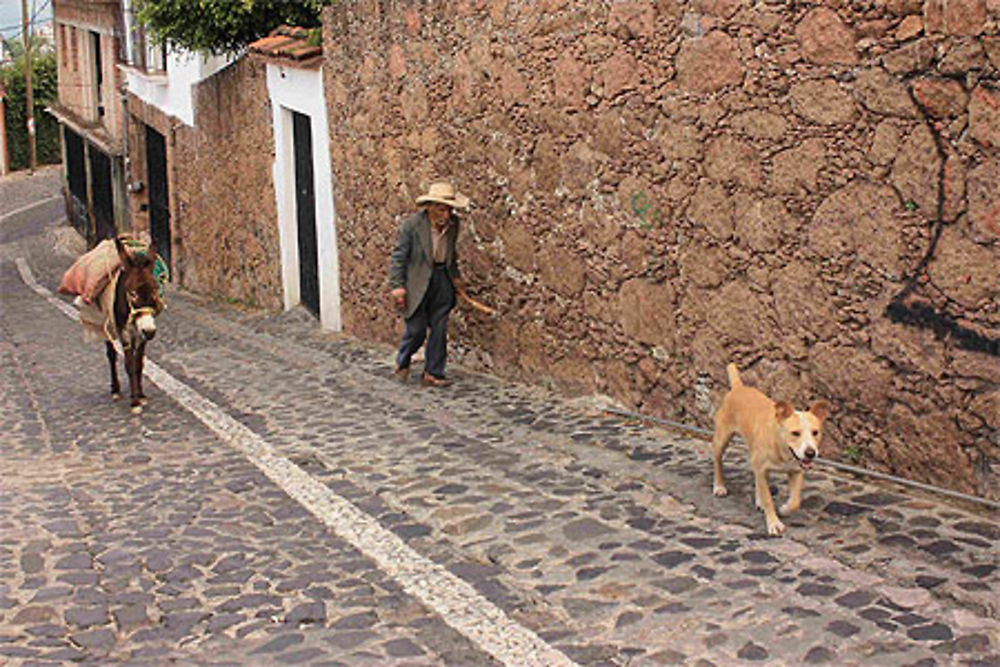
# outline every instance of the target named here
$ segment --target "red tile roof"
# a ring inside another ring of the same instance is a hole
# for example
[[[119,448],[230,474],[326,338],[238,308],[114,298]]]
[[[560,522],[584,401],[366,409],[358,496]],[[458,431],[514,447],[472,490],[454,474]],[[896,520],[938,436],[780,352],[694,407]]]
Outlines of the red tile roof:
[[[308,44],[309,30],[304,28],[282,25],[272,31],[269,35],[250,44],[248,49],[251,53],[263,56],[270,60],[296,67],[309,68],[319,67],[322,63],[322,47]]]

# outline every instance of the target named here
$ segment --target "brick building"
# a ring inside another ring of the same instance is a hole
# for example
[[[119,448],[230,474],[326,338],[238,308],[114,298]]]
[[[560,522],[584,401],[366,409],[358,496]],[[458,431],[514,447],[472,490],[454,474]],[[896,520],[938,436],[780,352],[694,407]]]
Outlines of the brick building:
[[[92,243],[128,228],[125,170],[125,151],[122,139],[123,107],[119,92],[122,78],[117,66],[122,54],[121,3],[117,0],[53,0],[54,31],[57,54],[58,101],[48,109],[60,123],[68,217],[74,226]]]

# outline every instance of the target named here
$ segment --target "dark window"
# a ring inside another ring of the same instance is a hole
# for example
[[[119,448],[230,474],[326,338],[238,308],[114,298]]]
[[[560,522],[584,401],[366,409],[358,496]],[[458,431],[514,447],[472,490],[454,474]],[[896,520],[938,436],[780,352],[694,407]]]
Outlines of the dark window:
[[[158,253],[171,270],[171,239],[166,148],[164,136],[151,127],[146,125],[146,162],[148,186],[149,223],[151,239],[155,245]]]
[[[67,160],[67,176],[69,189],[72,194],[82,200],[86,201],[86,187],[83,143],[80,136],[64,125]]]
[[[101,37],[99,33],[95,32],[90,32],[93,49],[94,63],[94,81],[96,88],[97,113],[99,117],[104,115],[103,100],[103,68],[101,48]]]
[[[66,172],[70,197],[70,209],[71,223],[83,236],[89,239],[90,235],[87,207],[85,159],[83,142],[80,136],[67,127],[63,125],[66,156]]]
[[[69,29],[69,37],[71,57],[71,65],[74,72],[78,72],[79,62],[79,58],[76,28],[71,26]]]
[[[108,156],[91,145],[89,152],[91,170],[93,207],[96,239],[112,238],[115,234],[111,172],[111,162]]]
[[[58,34],[58,42],[57,46],[60,53],[62,67],[65,68],[68,66],[68,50],[69,46],[67,42],[67,33],[65,24],[60,24]]]

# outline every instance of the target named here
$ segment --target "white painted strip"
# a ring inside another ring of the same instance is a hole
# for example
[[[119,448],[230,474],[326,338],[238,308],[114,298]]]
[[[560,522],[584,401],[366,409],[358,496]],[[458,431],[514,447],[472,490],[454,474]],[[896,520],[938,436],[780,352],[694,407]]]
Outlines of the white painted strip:
[[[471,585],[415,551],[396,535],[274,450],[264,439],[231,417],[215,404],[176,379],[153,362],[146,360],[146,375],[168,395],[192,413],[225,442],[242,453],[273,482],[336,533],[373,561],[407,591],[436,613],[448,624],[505,665],[549,667],[575,665],[566,655],[551,647],[533,632],[510,618],[500,609],[477,592]],[[73,309],[36,282],[26,262],[18,257],[17,264],[24,283],[72,317],[78,317]]]
[[[16,215],[32,209],[49,203],[53,201],[63,199],[62,195],[53,195],[51,197],[28,204],[12,211],[0,215],[0,223]]]

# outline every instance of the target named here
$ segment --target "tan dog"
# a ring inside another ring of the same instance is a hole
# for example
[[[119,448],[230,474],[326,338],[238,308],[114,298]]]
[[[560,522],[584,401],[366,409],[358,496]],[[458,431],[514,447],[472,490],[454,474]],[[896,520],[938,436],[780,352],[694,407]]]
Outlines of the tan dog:
[[[774,472],[788,473],[790,486],[789,498],[779,511],[783,517],[799,510],[804,476],[803,470],[810,467],[817,454],[822,434],[822,425],[831,408],[826,401],[815,401],[808,411],[797,411],[787,402],[774,402],[757,389],[743,385],[735,364],[728,364],[727,369],[731,387],[715,417],[715,430],[713,440],[714,474],[713,492],[717,496],[727,496],[722,467],[722,457],[733,435],[739,433],[747,443],[751,467],[754,475],[756,506],[764,511],[768,533],[772,535],[780,535],[785,527],[776,514],[769,483],[769,473]]]

